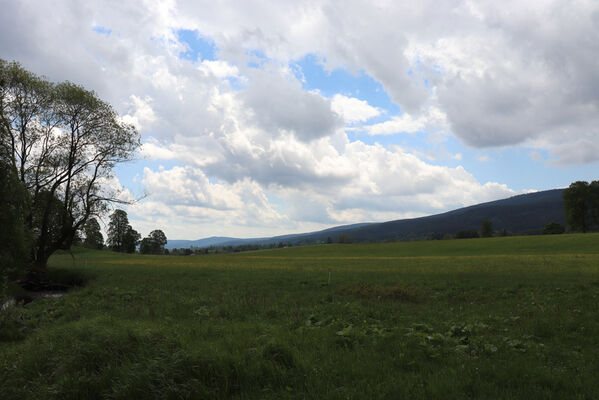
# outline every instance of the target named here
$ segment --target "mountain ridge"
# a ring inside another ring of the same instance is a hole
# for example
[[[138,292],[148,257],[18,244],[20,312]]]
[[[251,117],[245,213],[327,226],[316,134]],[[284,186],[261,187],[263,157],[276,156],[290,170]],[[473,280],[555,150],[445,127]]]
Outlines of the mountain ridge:
[[[505,231],[510,234],[541,234],[544,226],[552,221],[566,225],[562,194],[564,189],[548,190],[518,195],[503,199],[478,204],[428,216],[375,223],[362,223],[338,226],[318,231],[269,237],[243,239],[224,237],[212,237],[196,240],[170,240],[167,244],[167,248],[226,246],[232,246],[253,244],[266,245],[283,242],[294,245],[322,243],[330,239],[336,242],[341,234],[355,242],[399,241],[427,239],[434,235],[439,236],[455,233],[460,230],[470,230],[479,231],[483,220],[491,220],[495,231]]]

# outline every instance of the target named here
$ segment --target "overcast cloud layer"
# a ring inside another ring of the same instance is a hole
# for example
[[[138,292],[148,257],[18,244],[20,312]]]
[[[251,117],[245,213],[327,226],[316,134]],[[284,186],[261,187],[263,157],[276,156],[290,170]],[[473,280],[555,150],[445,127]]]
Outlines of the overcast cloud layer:
[[[139,179],[150,196],[128,210],[132,222],[144,234],[161,227],[169,238],[191,239],[213,235],[252,236],[297,232],[346,223],[387,220],[433,213],[516,194],[505,182],[480,182],[461,166],[430,162],[426,157],[402,144],[402,136],[424,135],[432,141],[454,136],[467,148],[522,147],[531,150],[534,158],[546,152],[557,165],[597,163],[599,156],[599,5],[596,1],[475,1],[279,1],[269,5],[259,1],[228,2],[198,1],[105,1],[101,2],[4,0],[0,17],[0,58],[22,62],[23,66],[54,80],[71,80],[94,90],[141,130],[147,166],[139,170]],[[345,70],[375,79],[400,111],[385,110],[342,91],[326,97],[320,90],[306,90],[298,62],[312,55],[326,71]],[[191,30],[214,50],[214,55],[199,54],[193,60],[182,56],[195,50],[177,32]],[[361,140],[356,131],[370,137],[398,137],[382,144]],[[448,154],[448,159],[461,160],[461,154]],[[162,162],[170,167],[157,168],[152,161]]]

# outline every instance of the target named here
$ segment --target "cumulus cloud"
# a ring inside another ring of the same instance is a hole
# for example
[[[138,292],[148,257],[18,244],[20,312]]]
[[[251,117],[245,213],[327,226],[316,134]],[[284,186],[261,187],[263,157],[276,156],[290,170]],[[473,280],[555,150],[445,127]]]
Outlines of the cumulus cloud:
[[[119,180],[116,176],[110,176],[108,177],[103,177],[98,179],[98,183],[102,189],[100,194],[106,198],[112,198],[124,203],[132,203],[136,201],[136,199],[133,195],[130,190],[122,186]]]
[[[509,196],[517,193],[505,185],[490,182],[483,185],[462,167],[452,168],[428,164],[416,156],[399,149],[389,150],[378,144],[370,145],[357,141],[350,142],[343,132],[333,136],[310,142],[294,141],[293,137],[271,143],[260,150],[261,157],[254,158],[249,154],[236,154],[242,159],[247,176],[266,193],[285,200],[290,207],[289,216],[292,220],[313,222],[323,225],[399,218],[403,216],[422,215]],[[216,209],[223,208],[222,199],[228,197],[234,201],[237,197],[220,189],[224,187],[235,187],[239,181],[223,184],[210,184],[204,174],[198,169],[176,167],[171,170],[153,172],[147,169],[144,179],[149,191],[158,193],[156,199],[168,204],[193,204]],[[201,170],[212,171],[212,175],[226,179],[231,174],[217,162],[214,166],[206,165]],[[293,143],[293,152],[284,144]],[[192,153],[196,150],[191,147],[183,151]],[[244,176],[242,171],[236,171],[237,176]],[[228,205],[230,209],[243,206]]]
[[[331,109],[331,102],[317,93],[303,90],[298,80],[293,76],[285,76],[277,72],[252,71],[248,87],[242,91],[241,96],[245,104],[252,112],[252,118],[259,127],[274,134],[282,132],[292,132],[299,140],[308,141],[332,134],[337,127],[341,126],[341,121]]]
[[[131,111],[122,117],[123,122],[131,124],[135,126],[139,130],[143,129],[146,126],[156,121],[156,116],[151,106],[152,99],[148,96],[144,99],[142,99],[135,95],[130,96],[131,101],[130,105]]]
[[[141,226],[151,226],[158,221],[164,221],[164,225],[169,227],[174,234],[179,233],[192,237],[200,237],[203,231],[205,236],[226,233],[225,229],[240,228],[255,233],[265,228],[270,229],[274,226],[293,226],[288,217],[281,214],[272,207],[263,189],[260,185],[248,178],[240,180],[232,184],[213,182],[199,169],[187,166],[155,171],[145,167],[142,180],[149,194],[148,199],[129,207],[129,211],[140,221]],[[218,232],[205,232],[206,227],[214,228],[217,220]]]
[[[599,60],[591,54],[599,52],[599,42],[593,39],[599,32],[596,16],[599,11],[598,3],[581,1],[571,4],[552,2],[521,3],[515,2],[502,3],[501,7],[491,2],[482,2],[467,9],[474,17],[470,26],[462,37],[452,34],[429,42],[413,43],[410,50],[413,57],[439,67],[441,74],[430,77],[435,83],[440,107],[446,112],[454,134],[471,146],[479,148],[522,144],[548,150],[563,163],[582,163],[596,161],[599,157],[591,155],[599,141],[599,97],[597,89]]]
[[[432,165],[422,160],[460,159],[460,154],[423,153],[351,140],[344,129],[361,128],[370,135],[425,132],[441,138],[452,134],[473,148],[524,146],[547,155],[556,164],[592,163],[599,160],[599,40],[599,5],[593,1],[555,2],[432,1],[370,2],[353,0],[347,2],[279,1],[267,5],[251,0],[227,8],[205,1],[126,2],[111,0],[99,3],[41,2],[34,7],[28,2],[8,0],[0,16],[0,54],[54,80],[71,80],[91,89],[115,106],[125,121],[135,124],[143,133],[143,156],[151,159],[176,161],[183,166],[164,170],[145,169],[143,181],[152,197],[136,206],[135,216],[145,224],[190,220],[201,225],[221,220],[252,232],[250,225],[269,227],[271,234],[334,223],[415,216],[515,194],[504,184],[479,182],[466,169]],[[392,115],[364,100],[337,94],[330,98],[317,91],[306,89],[288,67],[309,54],[318,56],[327,72],[339,68],[374,78],[402,112]],[[195,31],[215,43],[215,59],[189,61],[178,57],[186,48],[175,33],[182,28]],[[280,210],[274,206],[273,197],[284,202]]]
[[[343,118],[345,122],[349,124],[366,121],[381,114],[381,110],[368,104],[367,101],[345,96],[340,94],[336,94],[331,101],[332,110]]]
[[[413,121],[392,119],[387,125],[376,128],[383,132],[415,128],[426,104],[432,101],[446,114],[453,133],[467,144],[476,147],[510,146],[521,144],[547,150],[564,163],[583,163],[597,160],[599,137],[599,58],[598,24],[599,5],[589,0],[572,3],[510,1],[506,3],[458,1],[440,3],[433,0],[401,3],[352,1],[341,5],[331,2],[280,2],[266,6],[249,1],[234,7],[211,7],[208,15],[205,2],[164,2],[150,8],[143,3],[111,1],[98,5],[56,2],[29,7],[23,2],[9,1],[1,17],[3,56],[18,59],[35,70],[60,79],[70,79],[96,89],[113,103],[122,103],[133,94],[143,99],[147,95],[174,103],[171,107],[154,104],[158,118],[174,112],[179,126],[164,126],[152,130],[158,137],[197,128],[197,123],[186,121],[193,104],[210,132],[210,116],[200,111],[208,109],[204,90],[213,90],[213,83],[202,89],[202,80],[245,75],[245,63],[259,52],[283,64],[312,53],[320,55],[327,69],[342,68],[364,72],[381,83],[393,100],[405,110]],[[327,101],[310,92],[301,94],[296,83],[270,79],[269,74],[253,77],[245,99],[254,112],[263,128],[292,130],[304,141],[328,135],[338,122],[328,112]],[[195,71],[203,71],[204,79],[198,77],[167,55],[177,55],[186,48],[173,33],[178,29],[193,29],[214,41],[220,60],[203,62]],[[160,92],[159,88],[180,90],[173,97]],[[93,31],[96,26],[107,28],[109,35]],[[281,109],[297,100],[296,110]],[[192,88],[201,95],[185,94],[185,88]],[[578,142],[578,146],[562,146],[563,142]],[[314,111],[309,124],[302,118]],[[580,135],[587,135],[589,140],[576,140]],[[262,115],[272,107],[272,116]],[[588,141],[592,150],[582,146]]]
[[[239,77],[239,71],[237,67],[233,65],[231,65],[225,61],[219,60],[211,61],[213,60],[203,60],[197,69],[208,75],[212,75],[218,78]]]
[[[415,133],[425,130],[441,130],[445,128],[447,124],[445,113],[435,107],[431,107],[424,113],[416,118],[409,114],[405,113],[400,116],[394,116],[391,120],[376,124],[367,126],[365,128],[370,135],[389,135],[399,133]]]

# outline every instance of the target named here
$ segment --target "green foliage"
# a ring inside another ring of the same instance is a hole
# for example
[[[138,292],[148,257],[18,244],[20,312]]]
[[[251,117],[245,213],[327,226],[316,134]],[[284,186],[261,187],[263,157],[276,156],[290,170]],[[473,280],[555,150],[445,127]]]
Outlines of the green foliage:
[[[349,244],[353,243],[354,240],[353,237],[347,234],[340,234],[338,238],[338,243],[345,244]]]
[[[7,299],[4,297],[0,296],[0,301],[2,301],[0,313],[0,342],[11,342],[20,340],[24,338],[25,326],[22,308],[17,305],[14,299]]]
[[[116,209],[110,217],[110,222],[109,222],[107,243],[111,250],[118,252],[122,252],[131,253],[135,252],[136,247],[141,238],[141,235],[129,225],[127,214],[124,210]]]
[[[491,221],[489,220],[483,220],[481,226],[481,232],[480,236],[484,238],[491,237],[493,236],[493,225]]]
[[[454,238],[459,239],[479,238],[479,233],[474,230],[460,230],[455,233]]]
[[[131,159],[139,144],[139,135],[133,126],[122,123],[111,106],[97,97],[95,93],[71,82],[53,83],[24,69],[17,63],[0,60],[0,155],[7,168],[11,170],[28,193],[30,201],[25,203],[24,218],[27,230],[32,233],[33,240],[31,246],[32,272],[44,272],[49,256],[57,250],[69,248],[90,216],[105,212],[109,202],[119,202],[117,193],[101,186],[101,179],[112,177],[112,169],[117,163]]]
[[[30,255],[31,235],[25,224],[28,209],[29,197],[25,189],[12,170],[6,166],[4,162],[0,160],[0,269],[0,279],[8,276],[13,278],[23,273],[28,264]]]
[[[543,234],[563,234],[565,231],[565,227],[562,225],[556,222],[552,222],[548,224],[543,228]]]
[[[568,224],[573,231],[580,231],[584,233],[595,228],[599,225],[599,181],[594,181],[590,183],[583,181],[575,181],[563,192],[564,207],[566,214],[566,220]]]
[[[111,250],[119,252],[124,252],[124,246],[125,238],[129,225],[127,214],[124,210],[117,209],[111,214],[107,235],[108,233],[107,243]]]
[[[14,290],[9,290],[9,283],[5,277],[0,279],[0,342],[21,340],[24,336],[25,327],[24,324],[23,311],[14,297]]]
[[[89,218],[85,224],[83,229],[85,236],[83,244],[86,247],[99,250],[103,249],[104,245],[104,239],[102,234],[100,225],[95,218]]]
[[[145,254],[153,254],[157,255],[161,254],[165,254],[165,250],[164,246],[167,244],[167,240],[166,236],[162,230],[154,230],[145,238],[141,241],[140,246],[140,253]]]
[[[588,198],[590,206],[590,217],[594,224],[595,224],[595,228],[599,227],[599,180],[594,180],[589,185],[589,196]]]
[[[139,233],[130,226],[128,226],[126,233],[124,237],[123,246],[123,251],[127,253],[134,253],[138,244],[139,244],[141,237]]]

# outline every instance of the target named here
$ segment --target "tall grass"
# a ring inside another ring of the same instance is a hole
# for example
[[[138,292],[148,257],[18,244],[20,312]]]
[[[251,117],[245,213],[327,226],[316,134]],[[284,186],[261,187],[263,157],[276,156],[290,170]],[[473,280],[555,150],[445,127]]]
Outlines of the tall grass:
[[[599,234],[357,245],[328,245],[221,255],[178,257],[127,255],[78,249],[74,259],[66,253],[51,258],[52,274],[87,283],[59,298],[39,299],[19,309],[19,336],[0,341],[0,398],[109,398],[427,398],[595,398],[598,393],[599,345]]]

